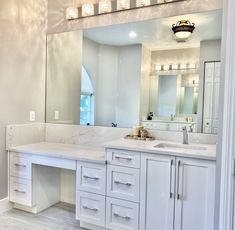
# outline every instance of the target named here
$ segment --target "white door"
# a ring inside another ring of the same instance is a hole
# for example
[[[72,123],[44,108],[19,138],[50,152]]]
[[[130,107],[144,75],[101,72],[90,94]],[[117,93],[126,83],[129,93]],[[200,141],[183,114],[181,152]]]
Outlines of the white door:
[[[212,131],[212,115],[213,97],[213,92],[214,66],[214,62],[208,62],[210,63],[205,63],[205,73],[204,92],[204,96],[203,115],[203,133],[211,133]]]
[[[213,161],[200,160],[183,158],[176,158],[176,179],[175,213],[175,230],[213,230],[214,212],[215,179],[215,162]]]
[[[173,230],[174,206],[174,195],[175,173],[175,157],[165,156],[155,156],[152,154],[141,154],[141,179],[140,202],[140,230]]]
[[[206,133],[217,133],[218,131],[218,117],[219,113],[218,109],[219,103],[219,98],[220,78],[220,62],[207,62],[209,63],[205,63],[205,76],[204,95],[203,116],[203,132]]]
[[[220,62],[216,62],[215,65],[214,75],[213,92],[213,98],[212,115],[212,133],[217,134],[218,132],[219,113],[219,98],[220,80]]]

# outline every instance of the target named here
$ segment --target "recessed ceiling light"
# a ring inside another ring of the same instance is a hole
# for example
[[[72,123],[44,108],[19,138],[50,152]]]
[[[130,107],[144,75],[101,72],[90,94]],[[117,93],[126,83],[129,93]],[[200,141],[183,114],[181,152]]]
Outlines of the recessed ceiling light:
[[[137,34],[135,31],[130,31],[129,33],[129,37],[132,38],[136,38]]]

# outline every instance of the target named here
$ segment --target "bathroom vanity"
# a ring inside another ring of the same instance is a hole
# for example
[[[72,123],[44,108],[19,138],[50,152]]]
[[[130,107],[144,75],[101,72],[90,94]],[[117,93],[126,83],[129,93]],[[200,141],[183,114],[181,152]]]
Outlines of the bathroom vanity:
[[[9,154],[9,185],[10,201],[14,203],[15,208],[37,213],[50,206],[60,201],[60,175],[57,170],[67,169],[76,171],[76,218],[80,221],[80,225],[88,229],[145,230],[159,229],[164,230],[213,230],[215,180],[215,145],[183,145],[171,142],[161,141],[142,141],[119,139],[105,144],[103,148],[86,147],[86,146],[44,142],[20,146],[12,147],[8,150]]]

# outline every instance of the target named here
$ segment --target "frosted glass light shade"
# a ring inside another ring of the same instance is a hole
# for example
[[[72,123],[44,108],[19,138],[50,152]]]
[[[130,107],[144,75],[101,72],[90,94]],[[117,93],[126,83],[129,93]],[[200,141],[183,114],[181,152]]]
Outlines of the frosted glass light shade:
[[[67,8],[66,9],[66,19],[68,20],[77,19],[79,16],[78,12],[78,8],[76,7],[69,7]]]
[[[103,13],[107,13],[112,11],[112,7],[111,2],[110,0],[100,0],[99,3],[99,13],[101,14]]]
[[[136,7],[141,7],[145,6],[150,5],[150,0],[136,0]]]
[[[131,8],[130,7],[130,0],[117,0],[117,10],[122,10]]]
[[[189,37],[190,37],[191,33],[192,32],[184,31],[178,31],[180,32],[176,32],[175,35],[176,37],[181,39],[185,39]]]
[[[83,17],[88,16],[94,15],[94,5],[89,3],[85,3],[87,4],[83,4],[82,7],[82,15]]]

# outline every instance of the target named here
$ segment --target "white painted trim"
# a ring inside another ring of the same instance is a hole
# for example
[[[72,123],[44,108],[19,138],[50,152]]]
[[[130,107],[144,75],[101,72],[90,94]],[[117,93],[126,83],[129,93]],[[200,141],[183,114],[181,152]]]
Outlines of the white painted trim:
[[[0,214],[9,210],[12,209],[12,204],[10,203],[8,198],[3,198],[5,199],[0,200]]]
[[[222,124],[219,135],[218,148],[217,155],[221,155],[219,168],[221,169],[220,199],[220,212],[219,217],[220,221],[219,226],[219,230],[232,230],[233,222],[233,205],[234,183],[234,177],[232,174],[233,164],[233,160],[235,153],[235,41],[235,0],[224,0],[224,5],[223,14],[224,12],[223,21],[222,46],[222,66],[221,75],[223,83],[221,89],[221,97],[223,98],[223,102],[221,99],[221,111],[223,111],[223,115],[220,120],[221,125]]]

